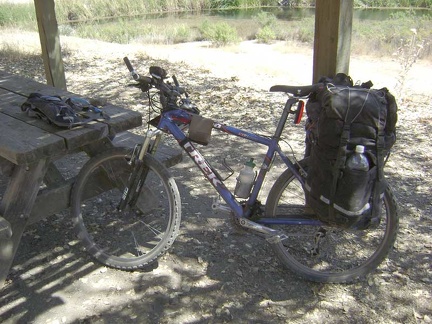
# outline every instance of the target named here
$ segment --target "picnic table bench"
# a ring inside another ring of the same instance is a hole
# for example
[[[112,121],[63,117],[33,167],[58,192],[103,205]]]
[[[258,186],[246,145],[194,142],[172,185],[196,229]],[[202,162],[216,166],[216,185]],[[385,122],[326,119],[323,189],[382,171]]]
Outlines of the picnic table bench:
[[[47,95],[58,95],[64,97],[77,96],[77,95],[25,78],[0,71],[0,175],[8,176],[8,183],[0,202],[0,288],[2,287],[11,267],[25,227],[69,207],[70,201],[70,192],[75,178],[66,179],[59,170],[54,162],[78,152],[84,152],[90,157],[114,146],[115,139],[120,137],[120,145],[125,146],[132,137],[132,142],[138,143],[137,135],[126,131],[142,125],[142,117],[140,113],[109,104],[103,107],[103,111],[110,116],[110,120],[96,121],[69,129],[61,128],[31,117],[21,111],[21,105],[31,92],[37,92]],[[181,160],[181,152],[162,152],[159,158],[164,160],[166,165],[172,165]]]

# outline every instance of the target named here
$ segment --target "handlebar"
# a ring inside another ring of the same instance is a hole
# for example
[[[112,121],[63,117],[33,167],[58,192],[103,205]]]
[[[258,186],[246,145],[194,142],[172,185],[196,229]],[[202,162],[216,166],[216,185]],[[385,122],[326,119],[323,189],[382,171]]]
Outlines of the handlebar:
[[[172,79],[174,84],[164,81],[167,77],[167,73],[163,68],[156,66],[151,66],[149,69],[150,76],[140,76],[133,67],[128,57],[124,57],[124,61],[133,78],[137,82],[136,86],[144,92],[148,92],[152,88],[159,90],[159,97],[163,110],[182,109],[199,115],[199,110],[189,99],[185,88],[181,87],[177,79],[173,74]],[[324,87],[324,83],[318,83],[313,85],[303,86],[275,85],[270,88],[269,92],[282,92],[291,94],[295,98],[299,99],[308,97],[312,93],[321,91]],[[288,111],[288,113],[296,113],[295,123],[299,123],[303,112],[303,105],[298,105],[297,109]]]
[[[124,57],[124,59],[123,59],[128,69],[131,73],[135,71],[134,70],[131,63],[130,64],[130,59],[129,61],[128,57]]]
[[[152,87],[153,87],[161,91],[170,97],[175,96],[177,97],[186,92],[185,90],[179,86],[177,79],[173,76],[175,87],[163,81],[168,77],[164,69],[157,66],[151,66],[149,70],[150,76],[140,76],[133,67],[128,57],[124,57],[124,61],[134,80],[138,82],[140,86],[141,85],[147,85],[148,89],[146,88],[142,91],[146,91]]]
[[[134,80],[139,82],[140,83],[145,83],[150,84],[152,80],[150,77],[146,77],[146,76],[143,77],[141,76],[136,72],[128,58],[129,57],[124,57],[124,59],[123,59]]]
[[[160,101],[164,110],[167,109],[177,109],[177,108],[189,110],[195,113],[199,113],[199,110],[192,104],[188,98],[188,95],[185,88],[181,87],[176,77],[173,74],[172,79],[175,85],[164,81],[167,77],[167,73],[163,68],[156,66],[151,66],[149,69],[150,76],[140,76],[133,67],[128,57],[124,57],[124,61],[133,78],[137,82],[136,86],[144,92],[148,92],[152,88],[159,90]],[[185,98],[181,98],[183,94]]]

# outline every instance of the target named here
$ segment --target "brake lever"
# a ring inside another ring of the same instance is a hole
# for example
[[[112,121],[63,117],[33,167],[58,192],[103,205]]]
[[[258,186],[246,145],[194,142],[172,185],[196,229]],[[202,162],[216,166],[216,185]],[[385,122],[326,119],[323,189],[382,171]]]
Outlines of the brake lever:
[[[185,88],[181,87],[180,86],[180,85],[175,75],[172,75],[172,78],[176,87],[176,91],[181,95],[182,94],[184,94],[187,99],[188,97],[188,93],[187,93]]]
[[[175,75],[172,75],[172,78],[176,87],[179,88],[179,86],[180,88],[179,83]]]
[[[126,86],[131,87],[132,87],[140,89],[142,92],[146,92],[150,90],[151,89],[151,85],[146,83],[132,83],[134,84],[129,84]]]

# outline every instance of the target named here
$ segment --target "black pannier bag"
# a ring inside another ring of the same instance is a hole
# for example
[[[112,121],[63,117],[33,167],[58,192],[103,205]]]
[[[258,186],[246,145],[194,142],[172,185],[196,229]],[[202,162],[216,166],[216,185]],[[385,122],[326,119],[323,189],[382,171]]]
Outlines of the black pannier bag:
[[[325,223],[342,227],[356,229],[364,229],[379,225],[381,208],[382,196],[386,187],[386,183],[383,172],[385,161],[396,139],[395,132],[395,127],[397,119],[397,107],[395,99],[386,88],[380,89],[370,89],[373,83],[369,82],[358,86],[353,86],[350,78],[343,74],[339,74],[332,80],[327,78],[320,80],[327,85],[318,93],[312,94],[306,106],[308,117],[306,128],[306,154],[309,158],[309,167],[305,184],[306,192],[306,202],[316,213],[319,219]],[[346,161],[353,154],[357,145],[363,146],[369,163],[369,171],[351,170],[346,167]]]

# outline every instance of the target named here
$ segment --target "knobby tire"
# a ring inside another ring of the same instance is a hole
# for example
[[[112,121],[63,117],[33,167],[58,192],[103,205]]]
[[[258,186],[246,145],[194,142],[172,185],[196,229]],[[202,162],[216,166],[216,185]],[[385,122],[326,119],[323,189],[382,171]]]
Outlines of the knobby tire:
[[[285,266],[301,277],[311,281],[331,283],[345,283],[355,281],[377,268],[392,248],[396,238],[398,227],[397,205],[390,187],[387,187],[384,194],[380,225],[376,229],[360,230],[351,230],[329,226],[292,225],[288,226],[279,225],[275,226],[286,234],[287,238],[277,243],[271,244],[278,257]],[[305,195],[304,190],[300,182],[290,170],[285,170],[279,177],[270,191],[266,205],[266,217],[272,217],[308,214],[314,213],[305,206]],[[320,243],[316,251],[315,238],[325,232],[325,236],[319,239]],[[307,173],[307,159],[299,162]]]
[[[118,211],[118,205],[131,175],[132,167],[129,163],[131,156],[131,150],[127,148],[113,148],[91,159],[84,165],[77,178],[72,190],[71,199],[71,214],[78,237],[88,253],[98,261],[106,266],[126,270],[131,270],[144,267],[152,263],[166,251],[173,243],[178,233],[181,219],[181,204],[179,192],[176,183],[164,166],[152,156],[146,155],[142,161],[147,170],[144,184],[140,189],[135,206],[128,206],[122,211]]]

